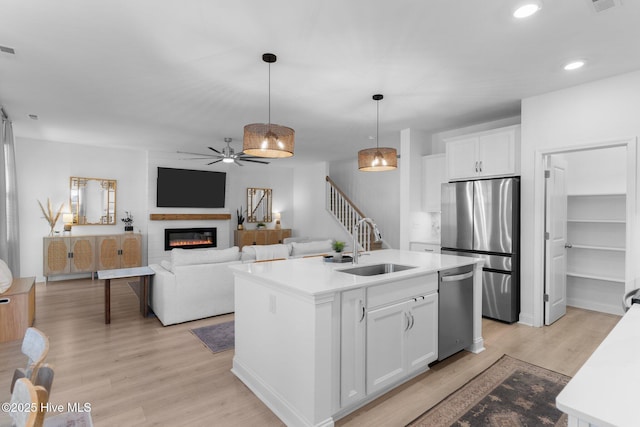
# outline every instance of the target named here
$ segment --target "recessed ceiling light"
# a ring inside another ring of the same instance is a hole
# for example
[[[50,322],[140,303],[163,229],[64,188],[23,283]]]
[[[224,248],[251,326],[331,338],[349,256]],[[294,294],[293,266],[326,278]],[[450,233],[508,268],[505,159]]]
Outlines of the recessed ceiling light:
[[[541,4],[534,2],[530,2],[519,7],[513,12],[513,16],[520,19],[525,18],[531,16],[537,12],[541,9]]]
[[[585,65],[585,61],[581,60],[578,60],[567,63],[564,67],[564,71],[565,70],[569,71],[578,69],[584,66]]]

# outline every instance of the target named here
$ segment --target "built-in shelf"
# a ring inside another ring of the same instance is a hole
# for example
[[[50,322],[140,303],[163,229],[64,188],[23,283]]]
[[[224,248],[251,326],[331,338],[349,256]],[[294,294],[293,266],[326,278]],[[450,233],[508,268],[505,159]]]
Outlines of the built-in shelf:
[[[598,194],[573,194],[568,196],[567,242],[572,245],[567,257],[567,302],[579,307],[612,313],[620,310],[619,302],[625,292],[626,224],[626,195],[622,193],[602,193]]]
[[[567,272],[566,275],[572,277],[587,279],[602,281],[602,282],[619,283],[624,284],[625,280],[621,278],[618,278],[603,276],[587,274],[575,272]]]

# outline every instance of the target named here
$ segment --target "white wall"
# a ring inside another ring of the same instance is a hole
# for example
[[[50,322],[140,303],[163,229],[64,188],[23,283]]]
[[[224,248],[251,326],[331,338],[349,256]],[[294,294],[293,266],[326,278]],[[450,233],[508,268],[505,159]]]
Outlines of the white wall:
[[[63,203],[69,212],[69,179],[74,176],[113,179],[117,180],[116,226],[73,226],[72,235],[103,234],[122,233],[124,225],[120,220],[125,210],[133,212],[135,231],[146,233],[146,154],[141,151],[92,147],[82,145],[16,138],[16,158],[20,221],[20,238],[21,276],[37,276],[38,281],[43,281],[43,237],[49,234],[49,226],[42,214],[37,200],[45,204],[49,197],[55,210]],[[63,223],[59,218],[56,229],[62,231]]]
[[[348,234],[326,209],[326,176],[331,176],[328,172],[329,166],[325,161],[314,164],[296,168],[294,172],[294,183],[295,217],[293,217],[293,225],[289,223],[290,219],[283,214],[283,226],[293,227],[293,236],[304,236],[312,238],[326,238],[344,241],[351,247],[351,239]]]
[[[355,159],[331,163],[329,175],[336,184],[364,214],[372,218],[377,225],[385,242],[392,248],[399,248],[400,242],[400,170],[403,166],[403,159],[398,159],[398,169],[384,172],[363,172],[358,170],[357,157]]]
[[[169,258],[169,252],[164,250],[164,228],[201,227],[212,226],[217,228],[217,248],[227,248],[234,245],[233,232],[237,226],[236,209],[247,210],[247,187],[272,188],[272,209],[282,213],[281,228],[291,228],[293,221],[293,169],[289,167],[280,167],[273,164],[263,165],[246,164],[242,166],[222,162],[207,166],[204,160],[185,160],[185,155],[163,152],[150,152],[147,173],[148,188],[146,202],[149,214],[154,213],[231,213],[231,220],[185,221],[149,221],[148,232],[148,263],[156,263]],[[227,172],[225,199],[225,207],[216,209],[208,208],[156,208],[156,193],[157,167],[166,167]],[[255,228],[255,224],[244,223],[245,228]],[[267,223],[267,228],[274,228],[275,222]]]
[[[522,231],[521,246],[522,268],[521,275],[522,287],[521,322],[540,326],[542,321],[542,242],[535,236],[542,236],[543,218],[537,213],[543,198],[540,186],[534,183],[541,178],[535,175],[536,167],[540,169],[539,150],[570,147],[615,140],[623,140],[637,137],[640,133],[640,121],[638,117],[640,106],[640,72],[634,72],[526,99],[522,103],[521,166],[522,175],[521,184]]]
[[[590,150],[563,154],[562,156],[567,162],[567,193],[571,195],[582,194],[626,193],[626,149],[619,147],[615,148]]]

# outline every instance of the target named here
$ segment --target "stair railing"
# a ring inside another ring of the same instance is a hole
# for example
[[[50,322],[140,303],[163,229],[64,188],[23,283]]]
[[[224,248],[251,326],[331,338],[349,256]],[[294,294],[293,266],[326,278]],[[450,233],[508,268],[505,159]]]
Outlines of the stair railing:
[[[343,228],[352,236],[356,225],[360,220],[366,217],[355,205],[336,185],[327,175],[326,180],[326,208],[334,217]],[[356,240],[360,248],[365,251],[371,250],[372,230],[369,224],[365,222],[358,227]],[[351,249],[356,251],[356,248]]]

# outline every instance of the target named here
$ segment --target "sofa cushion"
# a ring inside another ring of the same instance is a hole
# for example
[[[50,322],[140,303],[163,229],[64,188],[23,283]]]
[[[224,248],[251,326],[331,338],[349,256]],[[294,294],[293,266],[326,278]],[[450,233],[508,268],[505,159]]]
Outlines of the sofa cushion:
[[[312,254],[318,254],[327,253],[332,251],[332,242],[331,239],[316,241],[306,242],[291,242],[292,247],[291,256],[302,256]]]
[[[287,258],[289,258],[291,250],[291,244],[273,244],[271,245],[251,245],[243,246],[241,258],[243,262],[248,262],[268,260]]]
[[[239,260],[240,258],[239,248],[236,246],[226,249],[189,249],[175,248],[171,250],[171,263],[173,268],[180,266],[200,264],[219,263]]]

